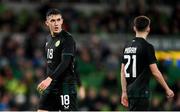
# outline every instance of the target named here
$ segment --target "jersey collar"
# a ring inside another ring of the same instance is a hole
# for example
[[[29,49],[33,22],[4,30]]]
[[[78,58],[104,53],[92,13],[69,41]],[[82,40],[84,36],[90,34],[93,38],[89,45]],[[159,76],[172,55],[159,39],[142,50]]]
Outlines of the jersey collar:
[[[61,36],[64,31],[62,28],[61,32],[54,34],[55,37],[51,37],[54,39],[57,37],[61,37]]]
[[[140,37],[136,37],[132,40],[146,40],[144,38]]]

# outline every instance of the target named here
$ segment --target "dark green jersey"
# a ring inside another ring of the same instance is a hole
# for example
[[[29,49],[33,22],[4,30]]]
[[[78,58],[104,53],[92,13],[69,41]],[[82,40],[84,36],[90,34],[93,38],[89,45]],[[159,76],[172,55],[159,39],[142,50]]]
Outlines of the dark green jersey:
[[[123,49],[123,54],[122,63],[124,63],[125,67],[125,75],[127,83],[127,91],[128,97],[148,97],[149,95],[149,88],[150,74],[151,74],[149,66],[151,64],[156,63],[157,59],[156,61],[155,52],[153,46],[144,39],[142,38],[136,37],[130,42],[126,44],[124,50]]]
[[[76,47],[75,42],[72,36],[67,32],[63,30],[60,33],[55,35],[55,37],[48,36],[49,41],[46,44],[47,63],[47,75],[53,79],[53,80],[49,88],[56,89],[62,89],[62,86],[64,83],[69,84],[73,84],[77,83],[77,78],[78,78],[74,71],[74,62]]]

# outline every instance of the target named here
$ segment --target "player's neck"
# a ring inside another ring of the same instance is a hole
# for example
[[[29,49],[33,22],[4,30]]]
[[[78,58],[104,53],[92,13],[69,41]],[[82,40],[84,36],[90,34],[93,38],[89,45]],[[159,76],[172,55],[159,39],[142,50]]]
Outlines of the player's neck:
[[[146,39],[148,34],[149,33],[140,32],[136,32],[136,37],[142,38]]]
[[[52,37],[56,37],[56,34],[58,34],[63,30],[61,28],[59,32],[59,33],[55,33],[52,31],[50,31]]]

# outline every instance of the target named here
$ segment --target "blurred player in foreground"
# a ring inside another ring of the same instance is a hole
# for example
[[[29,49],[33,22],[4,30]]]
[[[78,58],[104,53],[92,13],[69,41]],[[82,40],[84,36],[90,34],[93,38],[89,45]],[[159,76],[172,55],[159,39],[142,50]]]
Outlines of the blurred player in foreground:
[[[47,67],[47,78],[40,83],[37,87],[38,91],[42,93],[42,95],[40,99],[40,103],[38,109],[38,111],[60,111],[58,110],[65,111],[73,111],[77,110],[77,93],[76,88],[77,82],[81,83],[80,82],[79,76],[75,73],[74,66],[75,54],[76,50],[76,46],[75,42],[73,38],[69,33],[62,29],[63,19],[61,13],[56,9],[52,9],[47,12],[46,16],[46,20],[45,22],[48,27],[50,31],[50,35],[48,36],[48,40],[46,44]],[[80,93],[84,94],[82,88],[80,88]]]
[[[174,96],[174,95],[173,91],[169,88],[164,79],[156,64],[157,60],[155,56],[155,52],[154,48],[151,44],[146,41],[147,35],[149,34],[150,30],[150,20],[148,17],[144,16],[139,16],[134,19],[134,26],[133,28],[136,33],[136,37],[131,41],[125,45],[123,52],[122,62],[121,67],[121,81],[122,91],[121,102],[123,106],[128,107],[129,111],[136,110],[148,110],[149,108],[149,94],[150,96],[149,85],[150,78],[151,72],[155,78],[161,85],[164,89],[168,98],[170,98]]]

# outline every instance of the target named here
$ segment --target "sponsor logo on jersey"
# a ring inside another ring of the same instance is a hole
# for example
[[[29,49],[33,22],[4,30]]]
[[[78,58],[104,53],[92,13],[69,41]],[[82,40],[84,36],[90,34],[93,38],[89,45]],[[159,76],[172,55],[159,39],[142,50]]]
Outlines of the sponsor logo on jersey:
[[[58,40],[55,44],[55,45],[57,48],[60,44],[60,40]]]
[[[69,109],[69,105],[64,105],[64,107],[65,109]]]

